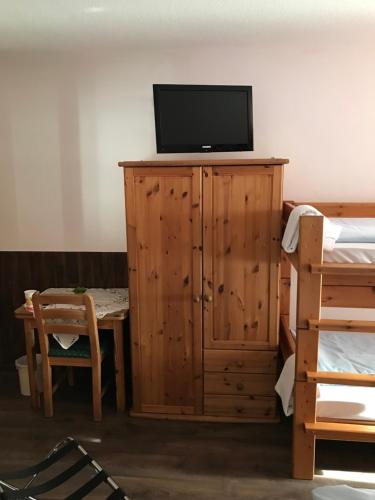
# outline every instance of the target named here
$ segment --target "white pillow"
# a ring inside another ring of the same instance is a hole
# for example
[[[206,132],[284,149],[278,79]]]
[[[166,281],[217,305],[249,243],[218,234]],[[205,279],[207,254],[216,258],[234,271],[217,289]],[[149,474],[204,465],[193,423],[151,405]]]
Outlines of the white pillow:
[[[330,221],[335,224],[341,226],[341,233],[337,239],[337,243],[375,243],[375,218],[331,218]]]
[[[285,252],[292,253],[296,251],[298,245],[299,233],[299,221],[301,216],[313,216],[315,215],[320,216],[324,215],[315,208],[309,205],[299,205],[294,207],[290,214],[285,230],[282,241],[282,246]],[[342,227],[335,224],[325,217],[324,218],[324,224],[323,228],[324,234],[323,248],[327,251],[332,251],[336,241],[340,234]]]
[[[323,249],[326,251],[331,251],[335,248],[335,243],[339,241],[340,235],[341,235],[342,227],[336,224],[329,219],[324,216],[323,227],[324,240],[323,243]]]

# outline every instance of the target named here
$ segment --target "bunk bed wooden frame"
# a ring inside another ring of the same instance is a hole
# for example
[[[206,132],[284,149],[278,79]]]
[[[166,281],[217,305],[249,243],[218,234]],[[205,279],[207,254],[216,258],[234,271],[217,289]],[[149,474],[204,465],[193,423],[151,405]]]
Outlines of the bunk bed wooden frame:
[[[318,363],[319,331],[375,332],[375,321],[321,320],[321,307],[350,307],[375,308],[375,264],[327,263],[323,261],[323,216],[301,216],[299,227],[299,241],[298,250],[292,254],[283,253],[281,279],[281,309],[280,348],[285,361],[291,354],[296,353],[293,438],[293,477],[297,479],[313,479],[315,467],[315,445],[316,439],[375,442],[375,421],[357,421],[325,419],[317,417],[317,383],[363,386],[375,386],[375,375],[361,375],[350,373],[318,372]],[[304,204],[314,205],[326,217],[375,217],[375,203],[342,203],[284,202],[283,211],[283,221],[286,225],[291,210],[297,205]],[[297,340],[295,341],[289,327],[290,269],[291,264],[297,271]]]

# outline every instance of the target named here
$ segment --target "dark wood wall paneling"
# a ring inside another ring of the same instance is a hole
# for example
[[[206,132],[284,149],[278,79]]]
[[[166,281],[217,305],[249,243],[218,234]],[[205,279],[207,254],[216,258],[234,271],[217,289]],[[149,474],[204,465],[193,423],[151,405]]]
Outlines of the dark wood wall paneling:
[[[79,286],[103,288],[128,287],[127,260],[127,254],[119,252],[2,252],[0,254],[0,368],[9,368],[14,365],[14,360],[25,352],[22,322],[14,318],[14,310],[24,302],[24,290],[31,289],[43,290],[50,287],[72,287]]]

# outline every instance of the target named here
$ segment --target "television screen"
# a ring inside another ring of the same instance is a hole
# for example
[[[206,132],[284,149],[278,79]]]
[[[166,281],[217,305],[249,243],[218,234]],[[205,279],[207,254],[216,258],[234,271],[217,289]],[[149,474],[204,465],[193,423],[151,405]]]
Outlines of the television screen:
[[[153,85],[157,151],[159,153],[198,152],[229,151],[253,151],[252,96],[252,86],[196,85],[158,85]]]

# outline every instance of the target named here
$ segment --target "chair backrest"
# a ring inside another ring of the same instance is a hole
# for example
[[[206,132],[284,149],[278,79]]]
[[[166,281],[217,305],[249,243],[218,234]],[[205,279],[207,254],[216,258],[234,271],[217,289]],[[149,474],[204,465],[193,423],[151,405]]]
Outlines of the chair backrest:
[[[92,361],[98,361],[100,357],[100,350],[95,305],[92,297],[88,294],[41,294],[37,291],[32,298],[35,316],[39,333],[39,339],[42,357],[47,360],[49,349],[49,340],[48,336],[54,334],[71,334],[88,336],[90,341],[91,355]],[[79,309],[66,307],[70,305],[79,306]],[[54,306],[49,308],[43,306]]]

